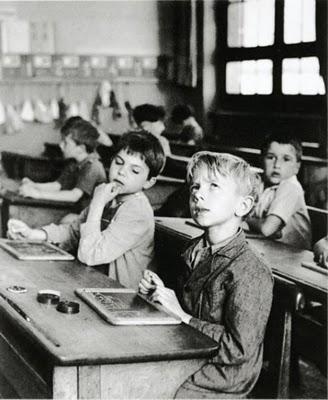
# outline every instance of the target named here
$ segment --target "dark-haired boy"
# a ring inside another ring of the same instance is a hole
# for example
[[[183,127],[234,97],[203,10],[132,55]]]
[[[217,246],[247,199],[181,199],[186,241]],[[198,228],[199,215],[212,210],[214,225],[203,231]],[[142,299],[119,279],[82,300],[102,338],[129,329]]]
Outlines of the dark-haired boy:
[[[23,222],[16,220],[8,220],[8,233],[11,238],[16,239],[22,238],[40,240],[47,240],[57,244],[69,251],[77,251],[79,260],[88,265],[94,266],[107,264],[106,269],[109,276],[127,287],[137,288],[143,272],[151,263],[153,258],[154,232],[154,224],[153,211],[148,199],[143,192],[152,186],[156,182],[156,178],[164,166],[165,158],[162,148],[157,138],[148,132],[140,131],[123,134],[118,144],[109,169],[109,183],[100,185],[96,188],[92,199],[89,208],[82,212],[77,220],[70,224],[56,225],[52,224],[38,229],[31,229]]]
[[[150,104],[146,103],[136,106],[133,110],[133,117],[138,127],[151,133],[159,140],[163,148],[165,155],[170,155],[171,153],[169,141],[162,135],[165,129],[165,126],[163,121],[165,116],[165,111],[163,107]]]
[[[95,187],[101,183],[106,182],[106,174],[103,166],[96,151],[97,142],[99,137],[99,133],[93,125],[79,117],[71,117],[66,122],[61,129],[61,134],[62,138],[60,145],[63,154],[66,159],[72,159],[76,162],[72,162],[67,165],[58,179],[52,182],[40,183],[34,182],[27,178],[23,178],[19,191],[21,195],[38,199],[65,201],[77,203],[77,211],[84,209],[89,203]]]
[[[311,225],[309,215],[306,207],[303,189],[296,177],[301,165],[302,147],[298,139],[289,134],[283,133],[276,133],[269,136],[266,140],[262,149],[263,169],[263,189],[253,213],[247,219],[247,223],[250,229],[265,236],[302,249],[311,249]]]

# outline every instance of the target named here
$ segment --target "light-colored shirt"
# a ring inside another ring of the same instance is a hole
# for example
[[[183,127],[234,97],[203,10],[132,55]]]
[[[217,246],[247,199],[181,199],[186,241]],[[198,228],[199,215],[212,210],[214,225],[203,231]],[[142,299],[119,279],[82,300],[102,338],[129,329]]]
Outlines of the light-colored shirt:
[[[125,286],[137,289],[144,270],[152,263],[154,250],[154,222],[153,211],[147,197],[142,193],[137,193],[125,197],[122,201],[117,203],[112,208],[110,203],[104,210],[101,223],[101,231],[87,227],[85,223],[89,209],[84,210],[76,221],[68,225],[57,225],[53,224],[43,227],[48,236],[48,241],[58,244],[63,248],[69,251],[78,249],[78,257],[82,262],[94,266],[108,264],[108,273],[109,277],[118,281]]]
[[[255,215],[259,218],[265,218],[269,215],[276,215],[283,221],[284,225],[281,238],[276,240],[303,249],[311,249],[311,223],[305,202],[303,189],[295,175],[290,178],[282,181],[279,185],[275,185],[267,188],[263,191],[255,208]]]

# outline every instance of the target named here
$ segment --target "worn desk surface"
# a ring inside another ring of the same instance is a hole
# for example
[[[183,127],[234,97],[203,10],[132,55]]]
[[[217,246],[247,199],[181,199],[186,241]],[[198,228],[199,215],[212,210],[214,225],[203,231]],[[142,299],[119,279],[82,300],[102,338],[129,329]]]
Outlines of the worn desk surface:
[[[274,273],[290,280],[298,284],[304,289],[310,292],[320,299],[327,299],[328,287],[328,278],[325,274],[306,268],[301,265],[302,262],[313,262],[313,253],[310,251],[297,249],[284,244],[263,238],[259,238],[254,235],[254,237],[249,237],[248,240],[250,244],[263,258],[267,265],[269,265]],[[176,237],[186,241],[201,235],[203,231],[199,228],[188,224],[193,220],[181,218],[159,217],[156,220],[156,228],[160,230],[165,230]]]
[[[56,364],[66,365],[145,361],[208,356],[216,348],[216,344],[206,336],[184,324],[172,326],[113,326],[106,322],[84,302],[74,294],[74,289],[85,287],[118,287],[117,283],[92,268],[84,266],[76,261],[32,261],[19,261],[0,249],[0,292],[18,305],[32,321],[27,321],[0,296],[0,307],[16,321],[17,325],[43,347],[51,356]],[[45,306],[36,301],[37,292],[41,289],[52,289],[60,291],[62,299],[78,301],[80,305],[80,313],[73,315],[63,314],[57,311],[54,306]],[[27,292],[20,294],[11,293],[5,289],[12,284],[27,287]]]

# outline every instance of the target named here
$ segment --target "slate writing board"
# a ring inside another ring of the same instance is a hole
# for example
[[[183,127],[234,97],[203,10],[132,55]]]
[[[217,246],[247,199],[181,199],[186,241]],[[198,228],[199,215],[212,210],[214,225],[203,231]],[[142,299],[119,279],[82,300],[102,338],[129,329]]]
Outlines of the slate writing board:
[[[108,322],[114,325],[157,325],[178,324],[182,322],[178,317],[171,313],[162,306],[156,303],[149,301],[145,296],[141,295],[135,290],[126,288],[83,288],[75,290],[75,293],[96,311],[103,318]]]
[[[74,260],[74,256],[59,248],[47,242],[43,241],[12,240],[6,239],[0,239],[0,247],[4,249],[9,253],[18,259],[23,260]]]

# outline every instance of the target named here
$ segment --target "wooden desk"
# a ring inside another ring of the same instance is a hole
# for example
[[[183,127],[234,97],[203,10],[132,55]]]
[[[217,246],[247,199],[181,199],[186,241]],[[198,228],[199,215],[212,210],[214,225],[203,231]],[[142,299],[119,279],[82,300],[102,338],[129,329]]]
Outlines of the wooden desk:
[[[204,361],[216,351],[218,344],[206,336],[185,324],[160,326],[112,326],[106,322],[86,304],[74,294],[74,288],[85,287],[118,287],[117,283],[92,268],[83,266],[76,261],[56,262],[35,261],[31,262],[16,260],[0,248],[0,292],[15,303],[29,317],[29,322],[0,296],[0,372],[15,389],[18,397],[31,398],[44,398],[51,397],[63,399],[86,398],[172,398],[179,385],[191,374],[200,368]],[[60,290],[62,299],[78,301],[80,305],[80,313],[73,315],[62,314],[52,306],[42,305],[36,301],[37,292],[41,289],[49,289]],[[13,284],[27,287],[27,292],[20,294],[12,293],[5,289]]]
[[[253,249],[261,255],[267,265],[270,266],[274,275],[278,275],[295,283],[303,290],[306,296],[307,294],[319,301],[327,302],[328,286],[328,276],[301,266],[302,261],[313,262],[313,253],[310,251],[297,249],[279,242],[275,242],[271,240],[255,238],[250,237],[248,240]],[[159,232],[166,232],[169,236],[173,237],[178,246],[181,246],[193,238],[201,235],[203,231],[197,227],[189,225],[186,221],[192,222],[190,220],[181,218],[159,217],[156,220],[156,230]]]
[[[8,191],[1,194],[2,201],[1,212],[1,217],[2,237],[6,237],[8,218],[15,218],[20,219],[27,223],[31,227],[37,227],[48,224],[52,222],[57,223],[62,217],[75,210],[76,203],[60,201],[36,199],[22,196],[12,191]]]

